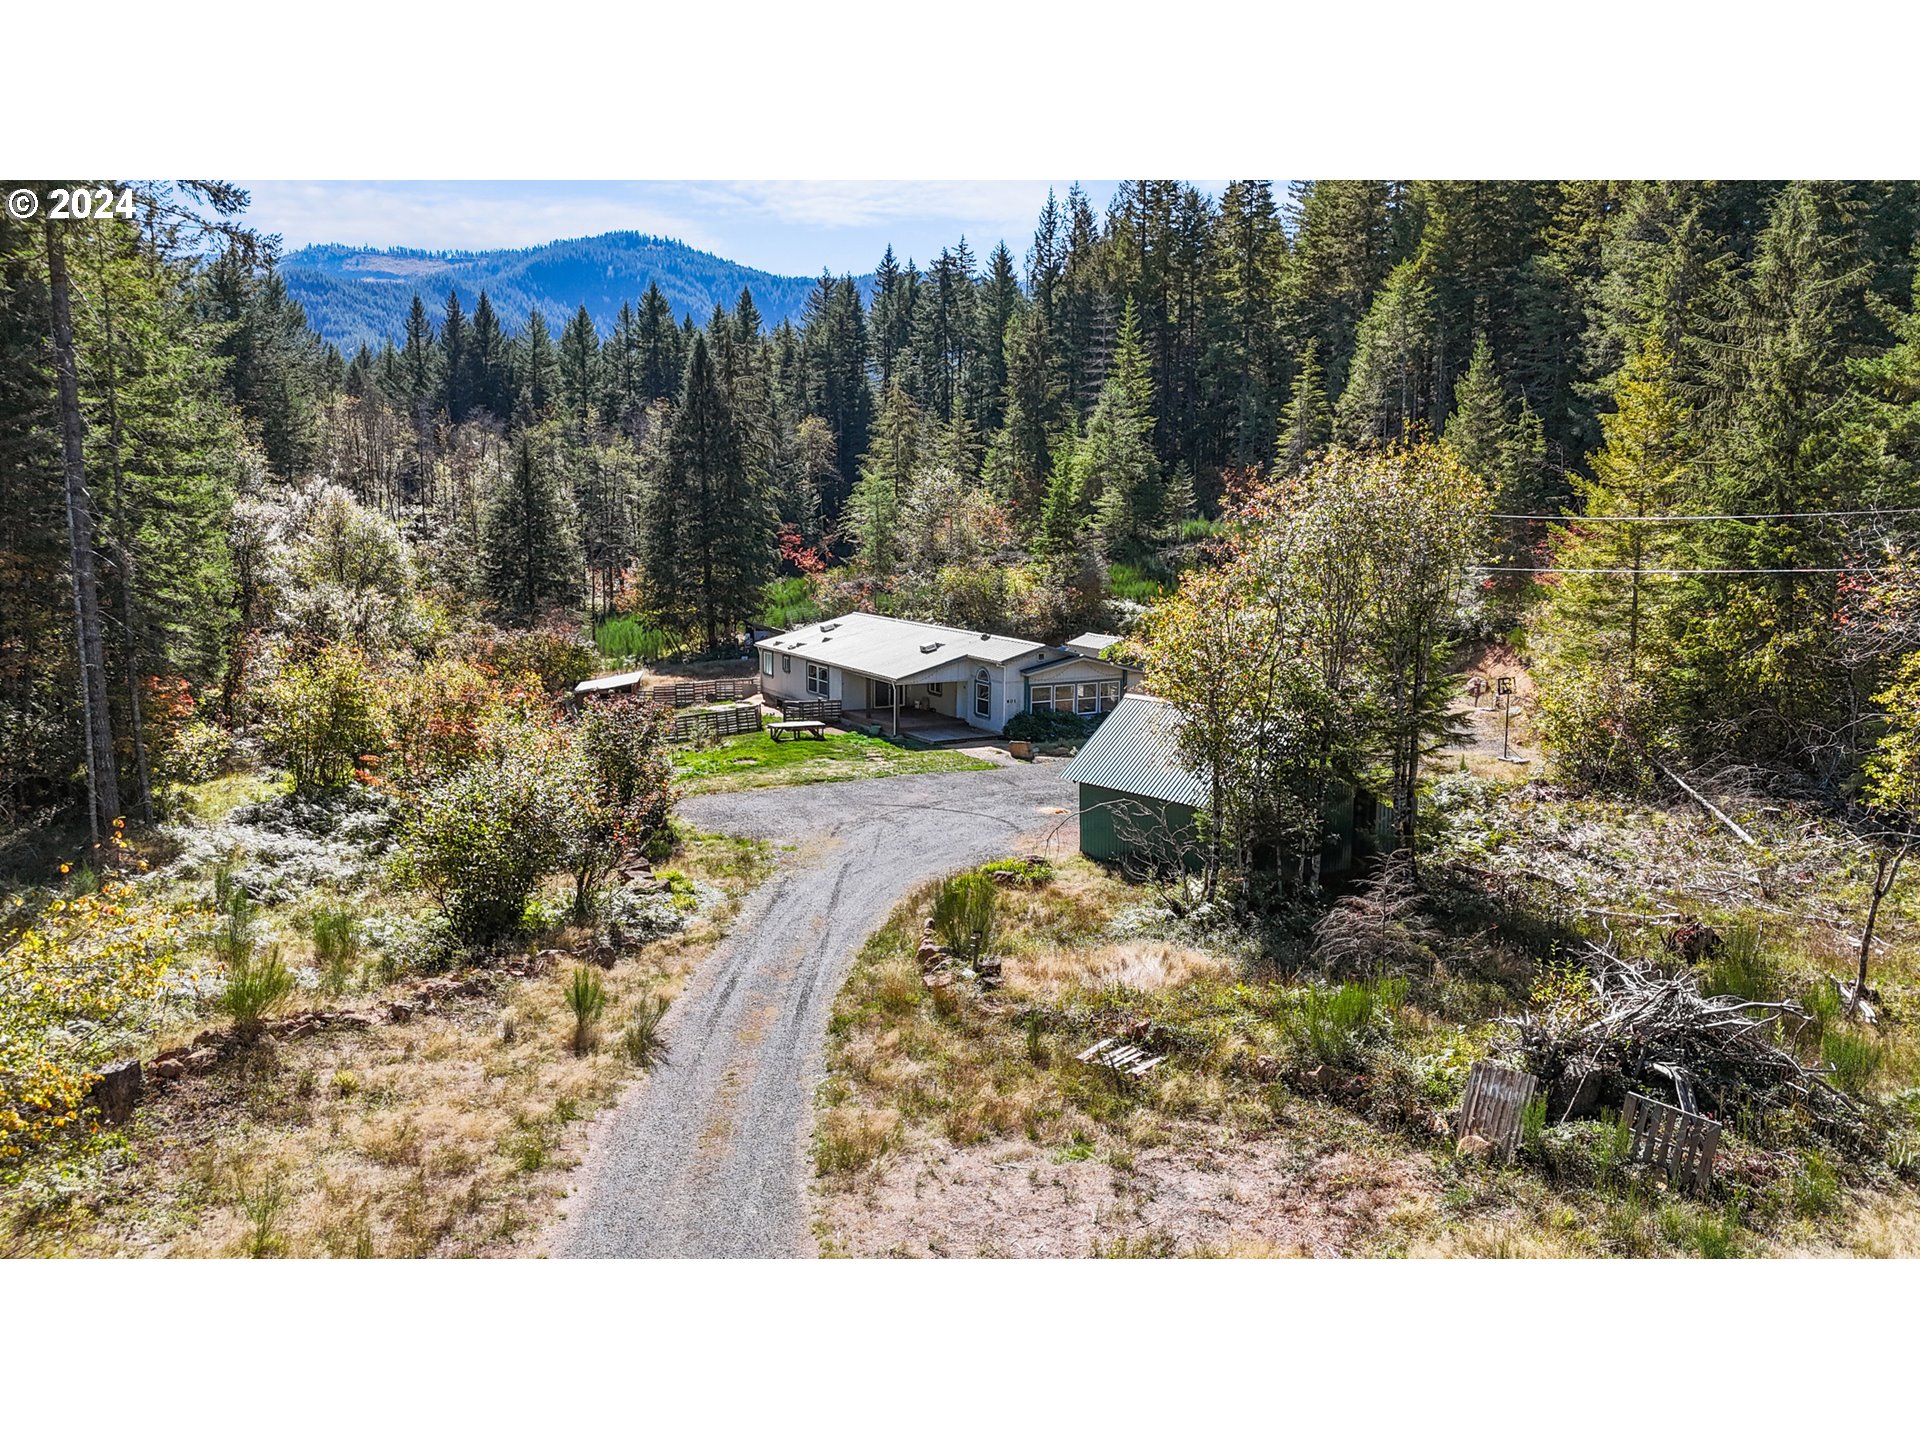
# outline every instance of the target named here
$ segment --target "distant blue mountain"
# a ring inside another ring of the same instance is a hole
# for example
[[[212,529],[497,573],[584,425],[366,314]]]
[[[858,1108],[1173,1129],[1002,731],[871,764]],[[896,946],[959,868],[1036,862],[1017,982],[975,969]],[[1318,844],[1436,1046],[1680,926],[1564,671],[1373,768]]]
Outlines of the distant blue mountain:
[[[363,343],[400,342],[413,294],[420,293],[437,325],[449,289],[456,289],[468,314],[483,289],[506,326],[517,331],[537,307],[556,334],[583,303],[604,340],[624,303],[638,304],[650,281],[657,282],[677,316],[704,323],[717,302],[731,310],[745,287],[769,326],[799,318],[816,279],[775,275],[731,262],[667,238],[631,232],[616,232],[521,249],[471,252],[430,252],[398,248],[380,250],[331,245],[305,247],[282,258],[280,269],[290,294],[301,302],[314,329],[349,355]]]

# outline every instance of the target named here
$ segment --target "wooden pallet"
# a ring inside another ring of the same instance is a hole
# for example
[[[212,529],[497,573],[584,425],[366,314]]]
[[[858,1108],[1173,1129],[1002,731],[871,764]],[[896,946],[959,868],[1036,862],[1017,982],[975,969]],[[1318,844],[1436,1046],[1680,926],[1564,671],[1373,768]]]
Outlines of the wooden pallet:
[[[820,720],[837,724],[842,718],[842,702],[837,700],[781,700],[776,703],[784,720]]]
[[[1144,1076],[1166,1060],[1166,1055],[1149,1055],[1143,1048],[1122,1042],[1121,1036],[1112,1036],[1097,1042],[1079,1054],[1076,1059],[1084,1063],[1100,1065],[1120,1073],[1135,1077]]]
[[[1456,1128],[1458,1141],[1463,1142],[1471,1136],[1478,1136],[1491,1143],[1502,1160],[1510,1160],[1519,1138],[1523,1113],[1535,1094],[1536,1079],[1532,1074],[1488,1061],[1477,1061],[1472,1065]]]
[[[688,741],[701,738],[718,738],[758,732],[762,726],[762,714],[758,706],[750,704],[737,704],[724,709],[686,712],[675,716],[670,738],[674,741]]]
[[[1712,1167],[1722,1127],[1718,1123],[1644,1095],[1628,1093],[1620,1121],[1630,1133],[1629,1160],[1663,1167],[1674,1186],[1705,1194],[1711,1185]]]

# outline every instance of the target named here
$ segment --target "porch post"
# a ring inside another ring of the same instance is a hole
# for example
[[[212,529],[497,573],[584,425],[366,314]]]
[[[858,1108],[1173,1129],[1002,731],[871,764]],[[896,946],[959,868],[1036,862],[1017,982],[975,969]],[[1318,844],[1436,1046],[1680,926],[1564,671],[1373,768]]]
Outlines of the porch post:
[[[898,739],[899,694],[899,685],[895,684],[892,688],[892,737]]]

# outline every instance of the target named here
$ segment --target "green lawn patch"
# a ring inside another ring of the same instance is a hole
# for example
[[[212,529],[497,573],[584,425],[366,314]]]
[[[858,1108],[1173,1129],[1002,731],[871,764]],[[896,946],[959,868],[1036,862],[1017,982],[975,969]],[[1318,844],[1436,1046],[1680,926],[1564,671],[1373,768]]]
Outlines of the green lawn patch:
[[[956,751],[909,749],[885,739],[847,734],[830,734],[823,740],[797,739],[776,743],[768,732],[733,738],[707,749],[685,749],[676,756],[676,776],[684,794],[695,795],[758,788],[947,771],[989,769],[991,763]]]

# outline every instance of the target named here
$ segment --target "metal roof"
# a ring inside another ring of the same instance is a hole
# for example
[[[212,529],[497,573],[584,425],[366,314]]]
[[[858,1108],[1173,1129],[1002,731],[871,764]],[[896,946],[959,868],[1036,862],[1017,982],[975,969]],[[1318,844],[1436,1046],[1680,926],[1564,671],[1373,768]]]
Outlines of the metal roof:
[[[1064,780],[1195,807],[1203,806],[1208,796],[1205,777],[1186,766],[1179,755],[1174,731],[1184,718],[1181,711],[1169,702],[1133,692],[1124,697],[1060,774]]]
[[[1124,637],[1100,632],[1088,632],[1065,641],[1066,649],[1090,653],[1096,655],[1108,648],[1121,642]]]
[[[643,669],[630,672],[622,672],[594,678],[580,682],[574,688],[574,694],[586,694],[626,688],[639,684],[645,679],[646,673]]]
[[[1039,642],[854,611],[830,621],[817,622],[758,642],[757,648],[797,656],[889,681],[904,680],[964,658],[997,665],[1043,651]]]

